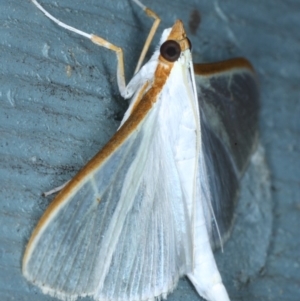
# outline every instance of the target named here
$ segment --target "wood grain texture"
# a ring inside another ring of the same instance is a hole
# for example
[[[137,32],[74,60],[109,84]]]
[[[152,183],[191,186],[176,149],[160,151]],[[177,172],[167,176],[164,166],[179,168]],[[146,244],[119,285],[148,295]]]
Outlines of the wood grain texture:
[[[0,4],[1,23],[0,30],[1,39],[0,44],[1,59],[0,76],[0,282],[0,299],[5,301],[12,300],[54,300],[41,293],[39,289],[26,282],[21,273],[21,262],[26,244],[35,225],[53,197],[43,198],[41,193],[61,184],[71,178],[109,139],[116,129],[127,106],[118,93],[115,72],[116,60],[114,54],[56,26],[28,1],[4,2]],[[272,220],[270,205],[250,202],[256,194],[246,185],[245,192],[246,200],[238,209],[236,226],[223,254],[216,254],[226,287],[233,301],[244,300],[278,300],[296,301],[299,297],[299,258],[300,238],[299,233],[300,205],[299,180],[300,176],[299,161],[300,157],[299,122],[300,107],[299,98],[299,46],[300,36],[299,1],[263,1],[251,0],[242,3],[238,0],[216,1],[195,0],[166,2],[149,0],[144,3],[150,6],[162,19],[155,42],[164,28],[170,27],[178,17],[187,25],[193,9],[200,10],[201,24],[195,35],[190,36],[195,62],[209,62],[244,56],[252,63],[258,75],[261,87],[261,140],[265,148],[272,179],[273,225],[270,237],[263,227],[269,227]],[[128,1],[87,1],[76,4],[69,0],[53,1],[44,0],[43,5],[56,17],[85,31],[97,34],[124,48],[126,77],[130,78],[152,22],[138,8]],[[168,300],[200,300],[187,280],[183,279]],[[251,256],[240,258],[237,254],[249,255],[247,236],[242,234],[253,225],[258,234],[262,231],[267,241],[262,249],[260,244],[252,242]]]

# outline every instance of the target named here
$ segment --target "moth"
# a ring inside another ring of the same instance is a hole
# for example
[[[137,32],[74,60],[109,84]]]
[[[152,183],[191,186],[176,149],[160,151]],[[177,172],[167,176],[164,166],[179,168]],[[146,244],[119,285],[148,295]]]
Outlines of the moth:
[[[97,36],[88,34],[60,22],[41,7],[35,0],[31,1],[58,25],[88,38],[98,45],[111,49],[116,53],[118,61],[117,77],[119,90],[123,97],[131,101],[118,130],[110,140],[57,195],[41,218],[33,232],[25,251],[22,269],[24,276],[44,292],[63,300],[75,300],[79,297],[90,296],[95,300],[127,301],[164,299],[176,286],[179,278],[185,275],[190,279],[199,295],[210,301],[228,301],[229,297],[224,286],[213,255],[213,249],[222,245],[229,235],[232,224],[239,183],[257,142],[258,88],[254,70],[246,59],[240,58],[215,63],[197,64],[193,63],[191,52],[191,43],[187,37],[182,21],[177,20],[171,28],[164,30],[158,47],[148,62],[141,67],[145,54],[160,20],[156,14],[137,0],[132,0],[138,5],[155,21],[144,48],[135,74],[129,83],[125,84],[122,49]]]

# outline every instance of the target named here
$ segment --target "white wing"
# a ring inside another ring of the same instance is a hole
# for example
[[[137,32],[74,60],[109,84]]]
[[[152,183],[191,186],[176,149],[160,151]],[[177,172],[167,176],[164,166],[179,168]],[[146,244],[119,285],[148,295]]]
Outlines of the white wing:
[[[211,64],[200,64],[196,66],[196,79],[201,119],[203,151],[210,194],[210,203],[208,207],[213,208],[214,216],[208,224],[212,245],[217,248],[220,244],[220,238],[224,241],[229,237],[235,210],[239,189],[239,183],[248,164],[250,157],[257,145],[258,131],[258,120],[259,98],[258,87],[256,77],[251,65],[247,60],[240,58]],[[209,69],[213,69],[212,73]]]
[[[244,59],[233,59],[233,60],[210,64],[206,64],[195,66],[199,102],[201,126],[201,147],[199,159],[199,167],[197,197],[197,202],[195,208],[194,248],[195,264],[192,272],[187,275],[195,286],[200,295],[208,300],[225,301],[229,299],[216,266],[210,246],[215,247],[219,245],[228,237],[232,223],[240,180],[249,160],[251,154],[256,145],[257,133],[258,99],[258,89],[254,73],[249,62]]]
[[[96,300],[147,300],[159,296],[164,296],[174,288],[179,277],[191,271],[193,265],[192,226],[192,208],[197,156],[196,149],[196,133],[197,121],[190,103],[191,90],[187,94],[182,78],[177,78],[180,69],[174,67],[167,84],[151,108],[141,103],[108,144],[65,188],[46,212],[29,244],[24,258],[23,271],[25,277],[43,289],[44,292],[66,300],[75,299],[79,296],[93,295]],[[189,181],[183,182],[182,170],[186,170]]]

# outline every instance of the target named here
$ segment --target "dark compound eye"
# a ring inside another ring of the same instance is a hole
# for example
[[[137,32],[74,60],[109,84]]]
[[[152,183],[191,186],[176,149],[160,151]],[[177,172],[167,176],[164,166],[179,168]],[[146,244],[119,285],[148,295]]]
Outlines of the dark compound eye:
[[[165,59],[170,62],[172,62],[176,61],[179,57],[181,53],[181,49],[179,44],[175,41],[171,40],[168,40],[162,44],[160,48],[160,52],[164,59]]]

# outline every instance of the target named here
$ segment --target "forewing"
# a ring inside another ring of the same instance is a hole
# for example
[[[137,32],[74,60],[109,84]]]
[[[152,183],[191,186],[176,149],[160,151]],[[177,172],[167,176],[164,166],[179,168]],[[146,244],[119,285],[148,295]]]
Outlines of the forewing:
[[[95,300],[144,300],[165,294],[174,288],[179,277],[191,269],[192,251],[191,228],[190,216],[186,207],[171,143],[156,126],[159,115],[159,103],[153,106],[138,122],[132,122],[132,117],[128,120],[107,145],[65,188],[45,213],[31,239],[27,248],[23,264],[23,272],[26,278],[42,288],[44,292],[66,300],[75,299],[79,296],[94,295]]]
[[[257,81],[253,70],[249,62],[244,59],[233,59],[225,62],[210,64],[195,65],[195,76],[198,93],[200,112],[203,149],[209,188],[206,193],[211,195],[206,198],[206,215],[208,219],[212,244],[216,246],[220,244],[220,239],[225,240],[229,233],[233,218],[236,200],[238,194],[239,182],[248,163],[250,155],[256,147],[258,132],[258,111],[259,105],[258,101],[259,95]]]

